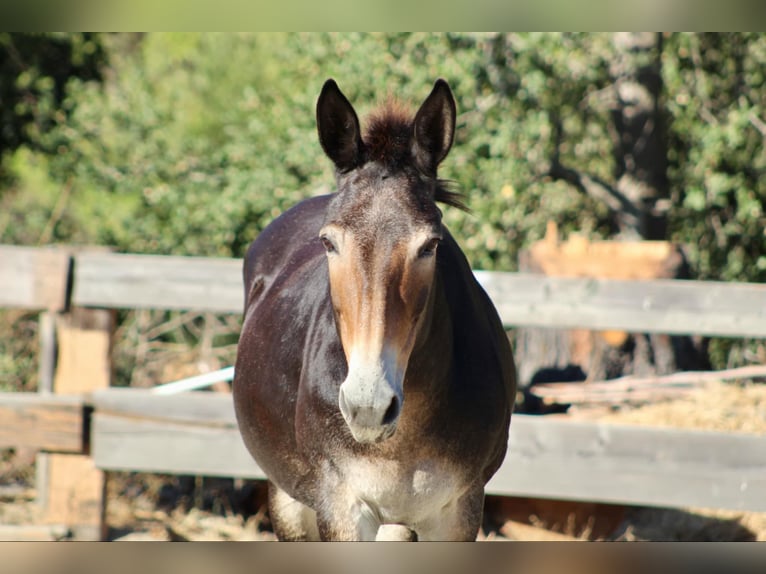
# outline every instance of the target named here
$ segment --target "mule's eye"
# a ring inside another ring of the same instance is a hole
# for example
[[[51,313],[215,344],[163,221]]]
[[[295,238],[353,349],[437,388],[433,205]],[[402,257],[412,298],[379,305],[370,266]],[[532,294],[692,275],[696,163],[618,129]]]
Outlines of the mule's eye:
[[[424,245],[420,249],[418,253],[418,258],[427,258],[432,257],[435,253],[438,246],[440,242],[440,238],[432,238]]]
[[[335,245],[329,237],[323,234],[320,238],[325,250],[328,254],[337,252],[337,249]]]

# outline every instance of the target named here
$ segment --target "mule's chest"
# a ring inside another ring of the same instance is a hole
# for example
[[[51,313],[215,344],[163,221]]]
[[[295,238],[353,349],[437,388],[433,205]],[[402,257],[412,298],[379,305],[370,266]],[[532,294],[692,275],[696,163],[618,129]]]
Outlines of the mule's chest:
[[[416,523],[427,519],[445,507],[455,502],[468,489],[468,482],[456,465],[446,461],[434,459],[422,459],[410,462],[382,459],[349,458],[345,460],[334,461],[333,470],[327,474],[330,485],[338,490],[350,503],[359,502],[367,505],[381,523]]]

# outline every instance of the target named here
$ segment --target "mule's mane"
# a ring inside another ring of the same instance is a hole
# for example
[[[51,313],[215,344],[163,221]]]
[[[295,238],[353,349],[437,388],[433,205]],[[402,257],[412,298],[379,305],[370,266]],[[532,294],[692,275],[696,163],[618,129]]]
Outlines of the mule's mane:
[[[389,98],[383,105],[369,114],[366,123],[366,129],[363,135],[363,139],[367,160],[383,163],[393,169],[400,169],[407,165],[412,165],[411,144],[411,137],[413,130],[414,115],[406,105],[393,98]],[[447,180],[437,179],[437,183],[434,200],[468,212],[461,193],[454,191],[454,184]]]

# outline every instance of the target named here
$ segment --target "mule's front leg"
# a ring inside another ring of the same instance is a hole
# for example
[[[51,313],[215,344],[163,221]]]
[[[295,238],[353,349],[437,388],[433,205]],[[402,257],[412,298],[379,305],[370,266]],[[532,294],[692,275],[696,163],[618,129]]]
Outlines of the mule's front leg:
[[[270,480],[268,484],[269,506],[269,512],[274,531],[280,541],[317,541],[321,539],[317,526],[317,519],[315,511],[292,497]]]
[[[370,505],[363,501],[352,497],[336,496],[340,493],[336,492],[334,497],[325,501],[320,510],[317,511],[317,522],[321,539],[327,541],[375,541],[381,523],[377,513]]]

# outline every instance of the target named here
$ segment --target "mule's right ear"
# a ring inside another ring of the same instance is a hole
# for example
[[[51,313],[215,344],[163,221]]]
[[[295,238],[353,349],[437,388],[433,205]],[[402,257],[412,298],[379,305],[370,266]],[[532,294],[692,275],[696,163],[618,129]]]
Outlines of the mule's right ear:
[[[424,102],[415,117],[414,122],[413,155],[416,162],[425,172],[435,175],[439,163],[445,158],[451,147],[454,137],[456,117],[456,106],[453,94],[445,80],[439,79],[435,83],[431,93]]]
[[[318,133],[320,142],[326,154],[340,171],[347,171],[359,166],[362,160],[363,145],[361,136],[359,120],[353,107],[340,90],[334,80],[328,78],[323,87],[318,100],[316,112]]]

